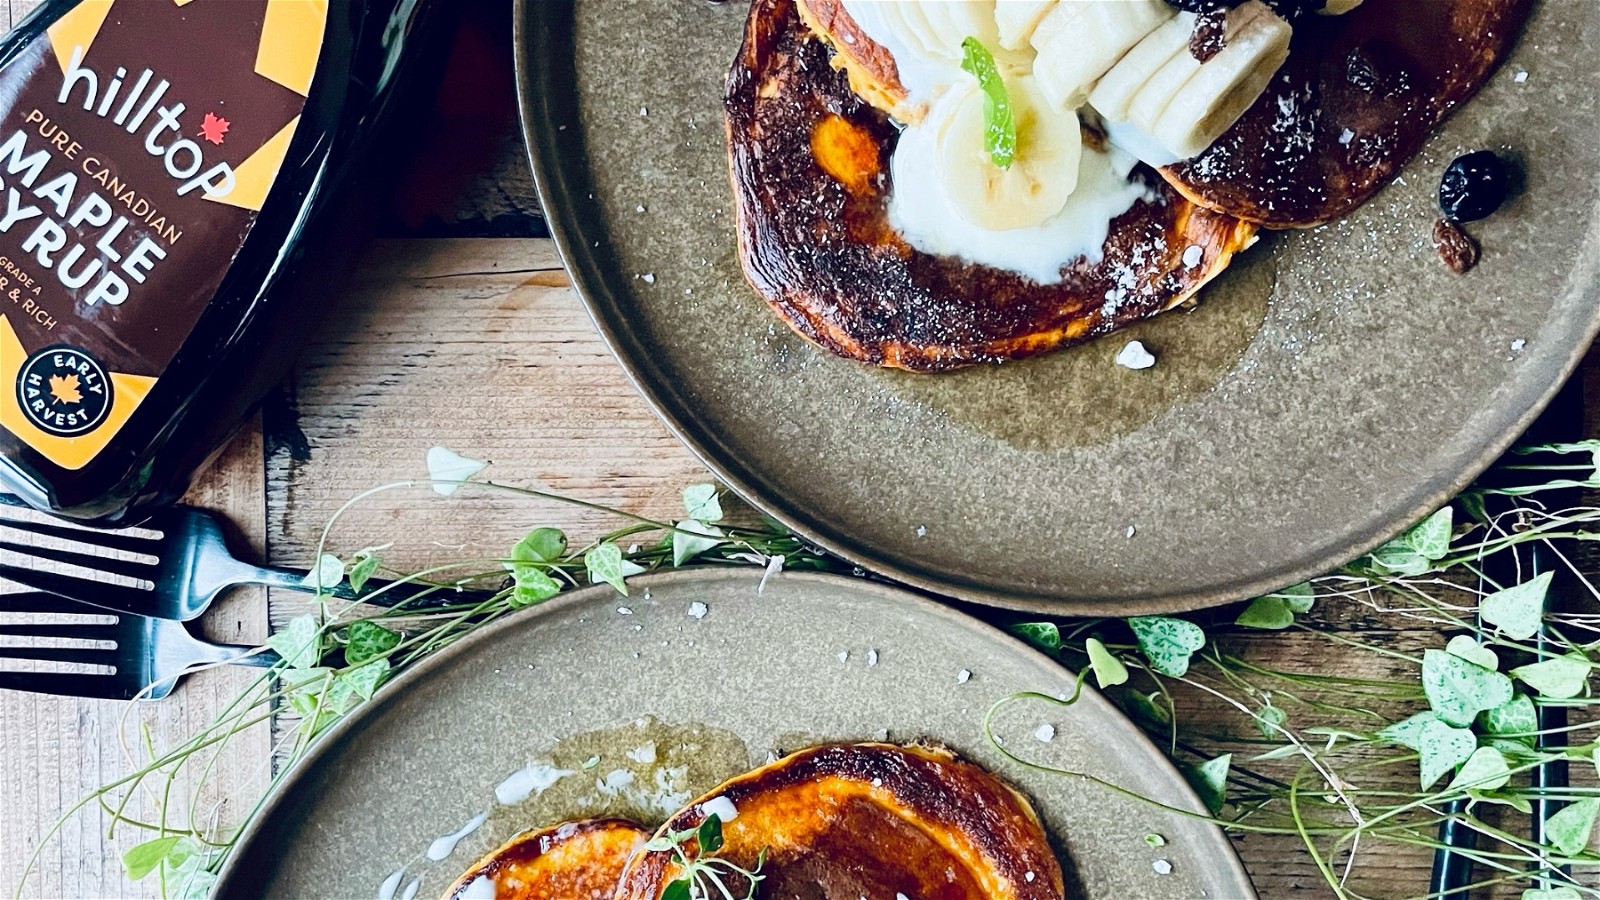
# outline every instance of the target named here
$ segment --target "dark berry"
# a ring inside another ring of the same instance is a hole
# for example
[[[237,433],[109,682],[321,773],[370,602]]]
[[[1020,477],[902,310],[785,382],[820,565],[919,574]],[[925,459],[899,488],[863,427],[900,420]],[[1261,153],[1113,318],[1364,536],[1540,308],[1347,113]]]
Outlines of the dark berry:
[[[1485,218],[1499,208],[1506,198],[1510,187],[1511,172],[1504,160],[1492,151],[1482,150],[1460,156],[1449,164],[1441,180],[1439,195],[1439,205],[1446,218],[1458,222],[1469,222]]]
[[[1165,0],[1169,5],[1179,10],[1198,14],[1235,8],[1243,4],[1246,0]]]

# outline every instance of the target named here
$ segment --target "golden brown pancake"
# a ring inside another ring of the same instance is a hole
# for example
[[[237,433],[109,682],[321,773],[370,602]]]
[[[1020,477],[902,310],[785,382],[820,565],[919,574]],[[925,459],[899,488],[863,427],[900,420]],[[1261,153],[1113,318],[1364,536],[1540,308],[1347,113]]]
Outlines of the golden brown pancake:
[[[916,123],[924,117],[926,110],[908,102],[906,89],[900,81],[897,64],[889,51],[869,38],[844,8],[842,0],[797,0],[796,7],[804,25],[815,35],[829,44],[834,53],[831,62],[833,66],[846,71],[852,89],[872,105],[893,116],[902,123]]]
[[[658,835],[696,828],[706,815],[700,804],[718,797],[732,804],[737,815],[721,826],[725,844],[715,855],[751,870],[765,849],[759,898],[892,898],[898,895],[925,900],[1056,900],[1064,896],[1063,875],[1035,813],[1022,795],[986,771],[943,750],[877,744],[827,745],[802,751],[727,782],[665,823]],[[634,858],[619,887],[616,900],[656,900],[680,872],[670,851],[645,851]],[[736,896],[743,896],[747,885],[735,877],[727,883]],[[692,857],[697,852],[692,837],[685,848]]]
[[[594,819],[524,832],[478,861],[444,895],[444,900],[459,900],[481,876],[493,882],[496,900],[611,900],[631,854],[647,840],[650,834],[636,823],[619,819]]]
[[[1043,285],[1017,273],[915,251],[887,223],[888,167],[899,132],[888,116],[852,91],[847,75],[831,66],[829,48],[802,23],[793,0],[754,0],[742,47],[729,75],[725,98],[731,173],[737,201],[741,260],[750,283],[797,332],[837,354],[885,366],[927,371],[1026,357],[1096,337],[1182,304],[1226,267],[1235,253],[1253,241],[1254,226],[1186,201],[1153,171],[1140,166],[1134,175],[1145,181],[1155,199],[1139,203],[1112,223],[1101,261],[1071,262],[1059,284]],[[1201,260],[1191,268],[1182,261],[1189,247],[1200,247]]]
[[[1515,44],[1531,6],[1531,0],[1369,0],[1343,16],[1305,16],[1296,24],[1288,62],[1245,116],[1198,158],[1162,170],[1169,181],[1194,202],[1272,228],[1313,226],[1346,215],[1390,182],[1442,120],[1479,89]]]

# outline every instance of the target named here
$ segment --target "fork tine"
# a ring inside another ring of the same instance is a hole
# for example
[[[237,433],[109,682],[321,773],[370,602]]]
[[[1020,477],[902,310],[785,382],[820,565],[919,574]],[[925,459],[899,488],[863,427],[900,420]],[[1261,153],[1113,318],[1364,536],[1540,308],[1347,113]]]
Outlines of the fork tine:
[[[7,564],[0,564],[0,576],[28,587],[108,609],[143,614],[152,609],[155,602],[151,593],[143,590],[98,582],[79,577],[35,570]],[[2,595],[1,599],[16,595]]]
[[[14,690],[97,699],[128,700],[136,694],[136,689],[112,676],[104,675],[48,673],[36,672],[0,672],[0,690]]]
[[[115,666],[116,658],[116,650],[106,649],[15,646],[0,646],[0,659],[24,659],[75,664]]]
[[[4,518],[0,515],[0,527],[7,527],[33,534],[55,537],[113,550],[154,555],[158,549],[159,539],[135,536],[107,530],[90,530],[43,523]]]
[[[16,543],[0,540],[0,549],[51,561],[73,565],[134,579],[154,577],[156,566],[146,563],[112,559],[98,555],[79,553],[55,548]]]
[[[23,622],[21,623],[0,623],[0,635],[9,636],[114,641],[117,637],[119,628],[115,625],[108,625],[88,623],[41,623]],[[10,647],[0,647],[0,656],[5,656]]]

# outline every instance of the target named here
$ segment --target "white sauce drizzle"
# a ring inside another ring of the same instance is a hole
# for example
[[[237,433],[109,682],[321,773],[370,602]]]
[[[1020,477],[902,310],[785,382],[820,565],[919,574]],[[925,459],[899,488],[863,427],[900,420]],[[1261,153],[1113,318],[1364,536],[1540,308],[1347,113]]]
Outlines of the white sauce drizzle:
[[[487,819],[488,813],[483,811],[470,820],[457,832],[437,838],[431,842],[425,854],[426,858],[431,861],[440,861],[451,855],[459,842],[482,826]]]
[[[731,800],[724,796],[718,796],[705,801],[700,804],[700,810],[706,816],[716,815],[722,823],[733,822],[738,816],[737,808]]]
[[[556,768],[548,762],[534,762],[527,767],[512,774],[495,787],[494,792],[497,803],[507,806],[516,804],[532,796],[539,795],[564,778],[578,773],[574,771]]]
[[[464,889],[460,896],[460,900],[495,900],[496,894],[495,884],[486,876],[479,876]]]
[[[395,894],[405,873],[404,867],[396,870],[386,877],[378,889],[377,900],[394,900]]]

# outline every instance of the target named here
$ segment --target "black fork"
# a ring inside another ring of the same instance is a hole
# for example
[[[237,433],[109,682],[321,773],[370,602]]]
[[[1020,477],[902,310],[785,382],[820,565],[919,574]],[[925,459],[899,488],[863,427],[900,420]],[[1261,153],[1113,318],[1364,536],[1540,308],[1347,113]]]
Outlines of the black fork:
[[[185,622],[199,616],[225,589],[252,584],[311,593],[317,589],[304,583],[307,572],[247,563],[228,550],[221,519],[204,509],[177,506],[157,514],[140,527],[158,533],[153,536],[24,520],[6,515],[8,508],[28,509],[21,500],[0,493],[0,549],[39,560],[73,566],[137,583],[115,584],[88,577],[43,570],[35,566],[0,563],[0,576],[24,586],[111,610]],[[487,595],[434,585],[371,579],[357,593],[346,581],[323,591],[337,598],[419,609],[456,605]],[[81,544],[80,551],[8,539],[7,530]],[[154,557],[154,562],[108,558],[108,552]]]
[[[193,636],[182,622],[103,610],[45,593],[0,594],[0,615],[7,619],[30,615],[56,618],[50,622],[0,620],[0,637],[41,639],[73,643],[67,646],[0,646],[0,661],[27,660],[85,668],[93,667],[102,671],[0,671],[0,688],[83,697],[122,700],[136,698],[159,700],[170,694],[180,676],[198,666],[227,663],[266,667],[278,662],[280,656],[269,650],[254,652],[246,646],[213,643]]]

